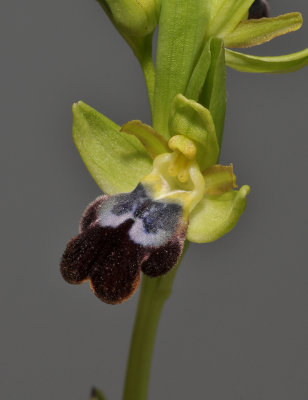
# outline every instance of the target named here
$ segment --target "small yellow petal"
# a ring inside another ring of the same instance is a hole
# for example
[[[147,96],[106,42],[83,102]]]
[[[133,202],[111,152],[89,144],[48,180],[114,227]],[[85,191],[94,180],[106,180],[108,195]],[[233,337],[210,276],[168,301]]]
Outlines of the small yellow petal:
[[[231,164],[227,166],[219,165],[215,165],[205,170],[203,174],[205,178],[205,195],[219,195],[232,190],[237,187],[236,182],[236,177],[233,172],[233,165]]]
[[[133,120],[124,124],[121,128],[121,132],[125,132],[125,133],[136,136],[143,145],[150,156],[153,159],[158,155],[169,151],[168,147],[167,142],[163,136],[158,133],[150,126],[145,124],[138,120]]]

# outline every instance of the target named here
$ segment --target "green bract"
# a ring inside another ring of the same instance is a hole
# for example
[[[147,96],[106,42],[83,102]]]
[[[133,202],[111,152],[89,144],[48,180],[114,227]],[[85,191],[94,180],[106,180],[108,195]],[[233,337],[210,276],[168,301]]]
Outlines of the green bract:
[[[213,38],[210,45],[211,53],[211,64],[199,97],[199,102],[204,106],[208,108],[211,113],[215,126],[218,144],[221,148],[224,125],[226,105],[226,91],[225,87],[226,77],[225,51],[223,45],[223,41],[217,38]]]
[[[248,11],[254,0],[210,0],[207,1],[209,9],[209,22],[207,28],[206,34],[206,38],[215,37],[215,36],[223,38],[233,31],[236,27],[244,18],[248,16]]]

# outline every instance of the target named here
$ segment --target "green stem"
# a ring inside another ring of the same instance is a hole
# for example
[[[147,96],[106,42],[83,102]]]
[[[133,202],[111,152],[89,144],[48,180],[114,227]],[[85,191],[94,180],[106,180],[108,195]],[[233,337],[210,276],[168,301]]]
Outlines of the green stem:
[[[140,62],[143,72],[147,88],[147,90],[150,106],[151,112],[153,113],[154,92],[155,84],[155,68],[153,63],[152,56],[148,56],[140,60]]]
[[[152,54],[152,45],[153,33],[141,38],[135,37],[130,37],[123,34],[122,35],[132,49],[142,68],[146,84],[149,102],[152,115],[153,115],[154,92],[155,86],[155,80],[156,74]]]
[[[151,112],[153,116],[154,93],[155,85],[155,78],[156,74],[154,65],[153,61],[152,50],[152,46],[153,34],[150,34],[142,38],[134,38],[133,42],[131,38],[126,38],[139,62],[143,72],[147,88],[148,97],[150,105]]]
[[[143,276],[141,290],[135,322],[131,343],[130,352],[128,361],[124,391],[123,400],[146,400],[147,398],[152,356],[158,324],[160,319],[161,312],[165,302],[171,294],[173,281],[175,277],[177,269],[181,261],[188,246],[188,242],[186,242],[181,258],[177,266],[172,269],[167,275],[156,278],[150,278],[145,275]]]
[[[121,31],[117,26],[106,0],[97,0],[100,5],[108,16],[115,27],[121,35],[126,41],[133,51],[139,62],[142,68],[147,88],[149,101],[152,114],[153,112],[154,93],[155,79],[155,69],[153,61],[152,52],[152,43],[153,33],[150,34],[144,37],[136,37],[130,36]]]

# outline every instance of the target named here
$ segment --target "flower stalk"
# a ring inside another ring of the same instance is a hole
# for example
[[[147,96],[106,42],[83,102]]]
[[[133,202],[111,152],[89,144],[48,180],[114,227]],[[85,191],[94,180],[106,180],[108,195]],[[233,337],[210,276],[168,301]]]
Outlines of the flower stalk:
[[[186,242],[181,258],[177,266],[164,276],[155,279],[144,276],[142,282],[135,321],[128,361],[127,365],[126,378],[124,387],[123,400],[146,400],[148,391],[152,358],[157,329],[163,308],[166,301],[171,296],[172,287],[178,268],[188,247],[188,242]]]

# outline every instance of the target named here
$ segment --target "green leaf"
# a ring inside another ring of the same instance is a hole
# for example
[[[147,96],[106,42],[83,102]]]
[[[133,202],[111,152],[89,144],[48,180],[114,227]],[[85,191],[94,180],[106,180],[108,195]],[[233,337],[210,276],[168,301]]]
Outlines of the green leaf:
[[[170,149],[168,148],[168,144],[164,137],[158,134],[153,128],[148,125],[144,124],[138,120],[134,120],[128,122],[121,127],[121,132],[123,132],[136,136],[143,145],[146,150],[152,159],[153,159],[160,154],[170,152]]]
[[[186,99],[183,95],[179,94],[175,98],[172,104],[169,123],[169,129],[172,135],[183,135],[194,141],[197,147],[197,161],[201,170],[203,170],[217,162],[219,151],[213,119],[209,111],[200,104],[195,101]]]
[[[179,93],[184,94],[193,70],[198,60],[203,49],[205,31],[207,22],[208,8],[207,2],[203,0],[168,0],[162,2],[160,17],[156,57],[156,73],[154,97],[154,101],[153,126],[155,130],[167,138],[171,137],[168,131],[168,121],[171,101]]]
[[[73,105],[73,138],[76,146],[84,162],[90,173],[100,188],[107,194],[113,194],[130,191],[134,189],[142,177],[149,173],[152,166],[152,162],[142,145],[136,137],[120,132],[119,126],[83,102],[79,102]]]
[[[257,73],[286,73],[298,70],[302,68],[308,64],[308,48],[301,51],[292,54],[280,56],[272,57],[262,57],[250,55],[245,54],[226,49],[226,64],[230,67],[236,70],[244,72]]]
[[[203,50],[193,71],[189,81],[185,92],[185,96],[189,99],[198,101],[201,91],[204,85],[211,62],[211,39],[205,43]]]
[[[234,227],[245,208],[246,204],[246,197],[250,190],[249,186],[245,185],[238,191],[232,191],[216,196],[205,196],[194,209],[190,215],[189,224],[187,234],[187,239],[192,242],[201,243],[211,242],[219,238],[229,232]]]
[[[225,51],[222,40],[214,37],[211,41],[211,63],[204,86],[200,95],[199,102],[205,107],[209,109],[214,121],[219,149],[221,146],[224,126],[226,105],[226,92],[225,85],[226,79],[225,56]]]
[[[206,38],[208,38],[216,36],[222,38],[226,37],[230,32],[232,32],[248,12],[248,11],[254,0],[210,0],[211,13],[207,31],[206,34]]]
[[[224,43],[226,47],[242,48],[255,46],[271,40],[274,38],[298,29],[302,26],[302,18],[301,13],[295,12],[282,15],[272,18],[251,19],[242,22],[237,26],[235,30],[224,38]]]

